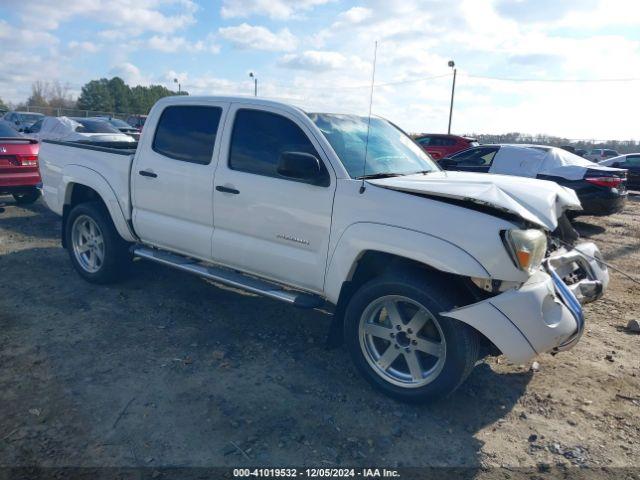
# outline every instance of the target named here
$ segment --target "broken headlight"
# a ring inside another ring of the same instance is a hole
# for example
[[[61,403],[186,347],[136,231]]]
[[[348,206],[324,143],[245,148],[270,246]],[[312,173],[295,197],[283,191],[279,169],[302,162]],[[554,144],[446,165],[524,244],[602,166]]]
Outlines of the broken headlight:
[[[520,230],[522,229],[511,229],[503,232],[503,240],[512,259],[518,268],[532,274],[541,264],[545,256],[547,248],[547,238],[544,232],[540,230],[534,229]]]

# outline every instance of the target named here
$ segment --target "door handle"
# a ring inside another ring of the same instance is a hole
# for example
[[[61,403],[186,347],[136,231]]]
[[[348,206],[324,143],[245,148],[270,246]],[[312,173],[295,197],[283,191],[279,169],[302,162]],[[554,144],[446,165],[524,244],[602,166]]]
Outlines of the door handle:
[[[234,194],[238,194],[241,192],[240,191],[234,188],[227,187],[219,185],[220,186],[216,186],[216,190],[221,192]]]
[[[154,172],[150,170],[142,170],[138,173],[142,176],[154,178],[157,178],[158,175]]]

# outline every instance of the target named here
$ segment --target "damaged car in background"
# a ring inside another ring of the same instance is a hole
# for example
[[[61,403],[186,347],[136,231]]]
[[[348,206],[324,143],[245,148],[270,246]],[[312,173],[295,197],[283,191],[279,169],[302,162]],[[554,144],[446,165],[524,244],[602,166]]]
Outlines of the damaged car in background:
[[[359,371],[377,389],[400,400],[418,402],[441,398],[456,390],[483,356],[503,354],[518,365],[543,352],[557,352],[575,346],[586,326],[581,304],[599,299],[608,285],[608,273],[595,243],[580,242],[565,215],[581,208],[576,193],[553,182],[509,176],[444,171],[407,135],[385,119],[323,113],[310,113],[285,103],[242,97],[176,97],[161,99],[151,111],[138,144],[127,148],[107,148],[44,139],[40,153],[44,198],[49,208],[62,217],[62,242],[77,273],[91,283],[109,283],[124,277],[133,256],[304,308],[317,308],[333,313],[332,340],[346,344]]]
[[[623,211],[628,196],[626,170],[612,168],[592,162],[560,148],[538,145],[491,145],[487,144],[467,149],[441,160],[440,165],[447,170],[469,171],[473,172],[509,175],[549,180],[575,191],[582,205],[580,214],[593,215],[607,215]]]

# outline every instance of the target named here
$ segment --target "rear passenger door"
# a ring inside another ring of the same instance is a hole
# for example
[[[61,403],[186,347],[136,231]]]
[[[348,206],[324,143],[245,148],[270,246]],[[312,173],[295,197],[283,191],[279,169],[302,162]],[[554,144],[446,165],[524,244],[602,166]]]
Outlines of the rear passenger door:
[[[133,219],[135,231],[144,242],[201,259],[210,260],[213,229],[213,178],[218,156],[220,139],[218,132],[223,124],[229,103],[213,102],[199,105],[167,105],[158,115],[157,125],[153,118],[150,125],[156,125],[154,135],[143,135],[131,172]]]
[[[312,291],[321,292],[323,287],[335,186],[335,175],[309,125],[311,121],[298,118],[292,113],[275,107],[233,104],[227,122],[232,128],[225,128],[223,147],[215,179],[214,206],[215,225],[213,251],[214,260],[228,266]],[[326,179],[322,185],[307,183],[282,176],[276,171],[282,152],[299,152],[313,155],[320,160],[322,176]]]

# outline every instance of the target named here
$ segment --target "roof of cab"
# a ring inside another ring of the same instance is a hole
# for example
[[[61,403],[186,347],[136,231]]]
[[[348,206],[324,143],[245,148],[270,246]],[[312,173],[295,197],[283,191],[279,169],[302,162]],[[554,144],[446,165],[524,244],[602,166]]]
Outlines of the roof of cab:
[[[163,97],[156,104],[174,105],[213,102],[227,102],[276,107],[295,110],[302,113],[306,113],[304,109],[287,102],[260,97],[250,96],[196,96],[178,95],[174,96]]]

